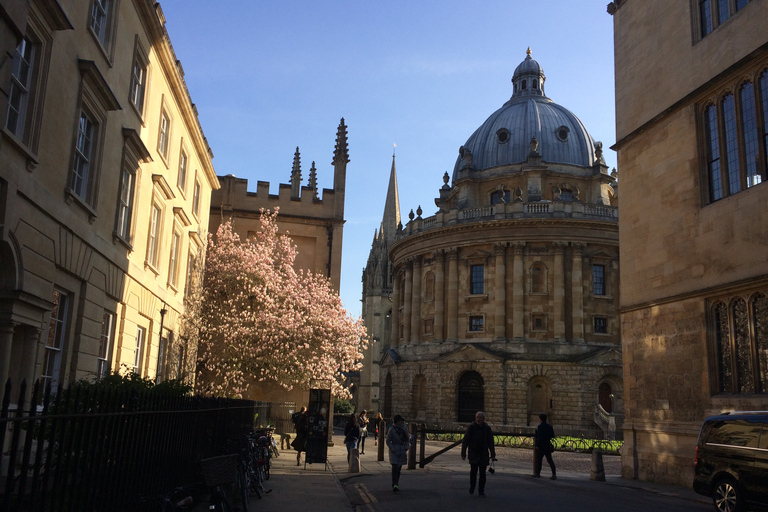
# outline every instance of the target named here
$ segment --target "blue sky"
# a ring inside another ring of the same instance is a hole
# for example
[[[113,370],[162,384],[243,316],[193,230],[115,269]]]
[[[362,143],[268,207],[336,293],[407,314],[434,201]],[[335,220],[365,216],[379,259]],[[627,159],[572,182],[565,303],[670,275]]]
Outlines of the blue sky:
[[[595,140],[603,141],[608,167],[616,167],[616,154],[607,148],[615,142],[612,16],[606,13],[607,0],[454,1],[367,1],[162,0],[166,25],[213,154],[217,175],[233,174],[249,180],[249,190],[256,191],[256,180],[271,182],[271,193],[277,193],[279,183],[289,182],[295,148],[300,147],[304,185],[312,162],[316,161],[319,188],[333,188],[332,159],[337,126],[342,116],[348,125],[350,162],[348,166],[340,298],[351,315],[361,315],[361,277],[374,233],[381,223],[394,142],[402,216],[407,221],[409,210],[422,206],[424,218],[433,214],[444,172],[452,173],[458,151],[477,127],[512,95],[512,72],[524,58],[528,46],[546,74],[545,94],[577,115]]]

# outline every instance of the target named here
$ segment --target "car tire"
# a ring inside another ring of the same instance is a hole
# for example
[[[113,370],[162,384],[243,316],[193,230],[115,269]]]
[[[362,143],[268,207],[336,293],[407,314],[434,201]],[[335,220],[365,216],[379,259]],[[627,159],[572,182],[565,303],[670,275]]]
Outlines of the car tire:
[[[741,512],[744,508],[742,493],[738,485],[732,478],[725,478],[718,481],[714,488],[713,495],[713,502],[715,507],[718,512]]]

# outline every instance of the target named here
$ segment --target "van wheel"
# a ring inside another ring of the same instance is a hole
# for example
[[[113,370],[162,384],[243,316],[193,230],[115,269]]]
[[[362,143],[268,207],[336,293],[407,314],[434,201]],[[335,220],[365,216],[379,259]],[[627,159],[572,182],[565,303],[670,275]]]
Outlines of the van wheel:
[[[720,512],[739,512],[743,510],[743,502],[741,492],[733,480],[728,478],[718,481],[713,494],[713,502],[716,509]]]

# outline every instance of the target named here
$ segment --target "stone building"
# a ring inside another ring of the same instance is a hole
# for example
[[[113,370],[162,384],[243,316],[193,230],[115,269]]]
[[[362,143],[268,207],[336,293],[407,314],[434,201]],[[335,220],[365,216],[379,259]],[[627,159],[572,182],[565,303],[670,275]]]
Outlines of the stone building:
[[[363,365],[356,383],[357,388],[354,395],[356,410],[380,410],[379,394],[380,362],[391,337],[391,327],[393,267],[389,257],[389,250],[401,226],[399,197],[394,153],[382,221],[379,229],[375,232],[369,257],[363,272],[362,281],[363,285],[362,296],[362,317],[371,341],[364,353]]]
[[[98,0],[62,3],[52,0],[0,0],[0,43],[5,58],[0,59],[0,299],[0,382],[10,377],[14,384],[39,378],[53,386],[123,368],[151,378],[192,377],[196,348],[186,346],[178,330],[191,263],[203,253],[211,190],[218,187],[209,149],[183,78],[183,71],[170,43],[159,4],[145,0],[121,3]]]
[[[215,233],[222,222],[232,220],[233,230],[243,239],[253,237],[261,228],[260,217],[262,209],[273,211],[278,210],[277,223],[279,232],[288,235],[297,248],[295,267],[328,277],[334,290],[339,291],[340,283],[346,176],[346,168],[349,161],[347,125],[342,117],[338,129],[332,163],[334,171],[333,189],[323,189],[321,198],[318,193],[316,165],[312,162],[307,185],[303,187],[299,147],[295,152],[289,184],[279,184],[278,194],[270,194],[270,182],[257,181],[257,192],[248,192],[248,181],[231,175],[219,176],[221,187],[212,193],[210,209],[210,232]],[[308,395],[307,390],[296,389],[288,391],[274,383],[264,382],[251,387],[248,398],[270,401],[306,403]]]
[[[768,145],[768,2],[762,0],[698,1],[625,0],[608,5],[614,21],[617,143],[615,147],[622,173],[621,237],[621,299],[626,415],[622,458],[623,476],[692,486],[693,470],[691,463],[701,422],[708,415],[735,410],[768,410],[768,267],[766,260],[768,213],[767,163]]]
[[[610,432],[621,419],[623,390],[618,302],[619,272],[617,196],[600,148],[576,116],[544,95],[545,74],[529,52],[514,72],[512,97],[477,129],[461,148],[451,177],[445,172],[435,215],[423,218],[420,206],[396,236],[388,251],[393,267],[391,337],[381,362],[380,390],[382,411],[445,426],[473,421],[476,410],[485,410],[490,422],[500,425],[537,425],[539,413],[547,413],[557,427]]]

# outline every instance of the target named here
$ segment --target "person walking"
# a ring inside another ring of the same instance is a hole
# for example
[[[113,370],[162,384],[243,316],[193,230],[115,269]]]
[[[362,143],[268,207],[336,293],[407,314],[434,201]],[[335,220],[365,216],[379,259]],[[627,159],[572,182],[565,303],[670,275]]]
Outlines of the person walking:
[[[468,456],[470,464],[470,484],[469,493],[474,494],[476,484],[479,484],[478,488],[479,496],[485,499],[486,470],[491,460],[496,460],[493,434],[491,428],[485,421],[485,414],[481,411],[477,411],[475,418],[475,422],[469,425],[462,442],[461,457],[464,461]],[[478,471],[479,473],[479,482],[477,482]]]
[[[295,421],[296,437],[291,445],[297,452],[297,466],[301,465],[301,452],[305,450],[309,427],[307,411],[307,407],[302,406]]]
[[[533,477],[539,478],[542,468],[542,461],[545,456],[551,469],[552,475],[549,479],[556,480],[556,467],[551,455],[554,450],[551,440],[555,437],[552,425],[547,422],[547,415],[543,413],[539,415],[540,423],[536,430],[534,438],[534,472]]]
[[[368,435],[368,428],[370,420],[367,416],[366,410],[362,410],[358,419],[360,428],[360,444],[359,442],[360,450],[360,454],[363,455],[365,442]]]
[[[357,416],[353,413],[352,413],[345,427],[345,437],[344,442],[347,448],[347,462],[350,462],[352,450],[357,448],[358,442],[360,438],[360,428]]]
[[[395,415],[393,419],[394,425],[390,428],[387,436],[386,443],[389,448],[389,456],[392,469],[392,486],[393,492],[399,492],[399,480],[402,466],[407,464],[407,454],[409,446],[409,434],[404,422],[404,418],[399,415]]]
[[[374,423],[374,446],[378,445],[379,430],[379,426],[382,421],[383,423],[383,417],[381,413],[379,411],[373,421]]]

